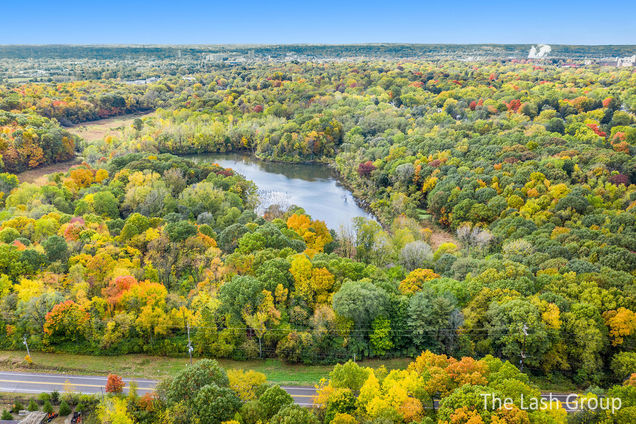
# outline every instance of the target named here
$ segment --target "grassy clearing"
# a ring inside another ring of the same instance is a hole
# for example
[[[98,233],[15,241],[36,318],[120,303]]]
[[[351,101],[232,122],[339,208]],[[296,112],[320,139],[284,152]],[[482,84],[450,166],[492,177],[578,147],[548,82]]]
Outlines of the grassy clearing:
[[[21,371],[76,374],[93,374],[102,375],[111,372],[127,377],[154,379],[160,379],[174,375],[185,367],[189,363],[187,358],[160,357],[145,355],[105,356],[77,355],[73,354],[32,352],[33,365],[27,367],[23,361],[25,352],[0,351],[0,371]],[[311,386],[319,382],[321,378],[326,378],[333,367],[329,365],[289,365],[275,359],[244,361],[219,360],[220,365],[227,369],[249,369],[264,373],[271,382],[283,385],[298,385]],[[362,361],[360,365],[376,368],[383,365],[390,369],[404,369],[411,360],[407,359],[374,360]]]
[[[109,134],[118,137],[122,135],[125,128],[129,127],[135,119],[150,115],[151,114],[131,114],[122,116],[87,122],[75,125],[69,129],[70,132],[80,137],[88,143],[101,140]],[[81,162],[80,157],[75,159],[33,169],[17,174],[20,182],[43,184],[47,182],[47,177],[49,174],[68,171],[71,167]]]
[[[29,170],[16,174],[20,182],[25,182],[39,184],[41,185],[47,182],[47,177],[49,174],[68,171],[71,167],[81,162],[78,158],[76,158],[69,161],[56,163],[51,165],[41,167]]]
[[[87,142],[92,142],[101,140],[109,134],[118,137],[122,135],[125,128],[128,128],[136,118],[142,118],[151,114],[132,114],[109,118],[77,124],[70,128],[69,131],[82,138]]]
[[[585,389],[585,387],[579,387],[572,381],[558,374],[554,374],[549,378],[542,376],[530,376],[530,381],[540,387],[542,391],[546,392],[561,393],[574,393]]]

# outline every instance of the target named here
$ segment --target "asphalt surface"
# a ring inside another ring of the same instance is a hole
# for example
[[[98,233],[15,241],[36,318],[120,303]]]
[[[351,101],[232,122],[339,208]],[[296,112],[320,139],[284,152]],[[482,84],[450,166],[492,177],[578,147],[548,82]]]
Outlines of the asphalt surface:
[[[66,375],[28,373],[6,372],[0,372],[0,392],[33,393],[51,392],[55,390],[63,392],[66,386],[70,390],[87,394],[96,394],[105,393],[105,388],[107,377],[101,376],[88,376]],[[127,392],[128,384],[134,380],[138,386],[137,390],[140,395],[153,391],[157,383],[155,380],[137,379],[131,379],[123,378],[126,384],[124,392]]]
[[[9,393],[37,393],[57,391],[63,392],[66,386],[70,390],[87,394],[98,394],[105,393],[105,386],[108,378],[103,376],[69,375],[62,375],[38,373],[0,372],[0,392]],[[292,397],[296,403],[302,406],[313,406],[313,398],[316,393],[316,388],[310,387],[282,386]],[[131,381],[137,382],[137,391],[140,396],[153,391],[158,382],[156,380],[123,378],[125,383],[124,392],[128,393],[128,386]]]
[[[62,392],[66,390],[88,394],[98,394],[105,393],[105,388],[107,377],[103,376],[67,375],[36,373],[0,372],[0,392],[9,393],[37,393],[57,391]],[[316,394],[316,389],[312,387],[288,386],[280,386],[290,394],[296,403],[301,406],[310,407],[314,406],[313,398]],[[137,382],[137,392],[141,395],[153,391],[157,383],[157,380],[123,378],[125,385],[124,392],[128,392],[128,386],[131,381]],[[562,403],[563,408],[569,412],[575,411],[575,404],[567,402],[568,394],[555,394],[545,393],[541,396],[546,399],[551,396]],[[435,400],[434,407],[438,407],[439,402]],[[574,397],[568,400],[575,401]]]

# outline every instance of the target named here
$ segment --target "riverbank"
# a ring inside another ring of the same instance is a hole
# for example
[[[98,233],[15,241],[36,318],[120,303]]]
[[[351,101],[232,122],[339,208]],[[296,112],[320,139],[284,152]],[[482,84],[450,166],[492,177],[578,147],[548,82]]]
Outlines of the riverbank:
[[[370,195],[357,187],[349,180],[345,178],[336,165],[334,159],[323,162],[291,162],[263,159],[247,151],[235,151],[220,153],[205,153],[181,156],[196,161],[217,162],[219,165],[233,169],[256,183],[259,189],[265,188],[262,200],[265,205],[278,204],[284,209],[292,204],[303,207],[314,219],[325,221],[328,227],[337,230],[341,225],[333,225],[333,216],[337,215],[354,204],[358,212],[355,216],[365,216],[378,222],[385,231],[390,231],[391,223],[382,219],[371,206],[372,199]],[[420,227],[430,230],[430,237],[428,241],[433,249],[437,249],[441,244],[450,242],[460,246],[454,235],[428,220],[418,219]],[[341,198],[333,196],[334,187],[317,186],[321,180],[334,180],[340,191],[340,195],[350,199],[349,204]],[[294,196],[284,196],[296,192],[300,193],[293,202]],[[331,211],[325,211],[327,205],[333,206]],[[302,187],[308,181],[313,187]],[[274,174],[285,178],[273,179]],[[315,193],[325,193],[322,197]],[[272,192],[278,196],[271,196]],[[349,221],[348,227],[352,228]]]
[[[388,230],[390,225],[384,222],[376,213],[371,207],[370,202],[365,195],[355,188],[342,174],[335,165],[335,161],[329,161],[329,166],[337,176],[338,182],[344,186],[352,195],[357,205],[375,218],[376,221],[381,225],[384,230]]]
[[[256,212],[263,215],[269,206],[277,205],[283,210],[295,205],[301,207],[314,219],[324,221],[328,228],[338,231],[343,227],[348,231],[353,229],[354,218],[361,217],[369,219],[374,219],[373,215],[367,213],[364,208],[360,207],[354,195],[346,189],[331,167],[325,164],[317,164],[281,163],[261,160],[250,155],[235,153],[225,153],[221,154],[204,154],[184,157],[200,163],[216,163],[223,167],[230,168],[255,183],[260,202]]]
[[[334,161],[331,161],[329,165],[336,174],[339,182],[350,192],[351,192],[358,206],[374,217],[384,230],[390,231],[390,223],[384,222],[373,209],[370,204],[370,200],[367,195],[366,195],[350,183],[342,174],[335,165]],[[431,232],[429,243],[433,250],[437,249],[442,244],[449,242],[454,244],[459,247],[460,244],[453,234],[447,231],[430,221],[420,220],[419,225],[424,228],[428,228]]]

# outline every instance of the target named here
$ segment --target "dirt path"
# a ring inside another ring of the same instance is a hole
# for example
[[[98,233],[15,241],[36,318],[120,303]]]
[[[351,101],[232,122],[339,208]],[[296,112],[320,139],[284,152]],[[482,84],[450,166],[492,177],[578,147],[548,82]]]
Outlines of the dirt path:
[[[40,184],[44,184],[48,181],[46,177],[50,174],[60,172],[65,172],[73,166],[81,162],[80,158],[76,158],[69,161],[61,162],[29,170],[16,174],[20,182],[24,182]]]
[[[432,232],[430,239],[430,244],[433,250],[436,250],[441,244],[450,242],[454,244],[459,247],[461,247],[459,242],[454,235],[454,234],[447,231],[427,220],[422,223],[423,227],[430,229]]]

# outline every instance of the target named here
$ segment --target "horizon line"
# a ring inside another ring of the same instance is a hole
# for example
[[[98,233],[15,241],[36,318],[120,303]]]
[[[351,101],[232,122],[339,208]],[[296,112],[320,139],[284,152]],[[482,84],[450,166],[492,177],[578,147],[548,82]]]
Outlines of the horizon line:
[[[436,43],[408,42],[371,42],[349,43],[313,43],[309,42],[305,43],[295,42],[297,43],[198,43],[109,43],[38,43],[16,44],[6,44],[0,43],[0,47],[48,47],[53,46],[76,47],[183,47],[255,47],[300,46],[381,46],[385,45],[400,46],[507,46],[534,46],[538,45],[563,46],[591,46],[600,47],[605,46],[636,47],[636,44],[570,44],[543,42],[529,43],[507,43],[497,42],[453,43],[440,42]]]

